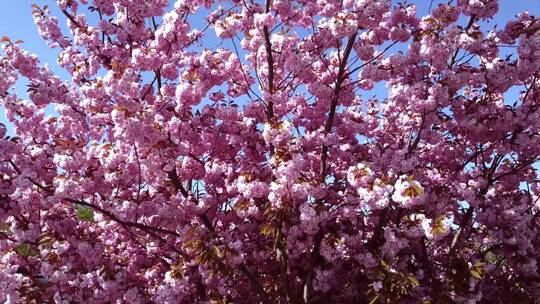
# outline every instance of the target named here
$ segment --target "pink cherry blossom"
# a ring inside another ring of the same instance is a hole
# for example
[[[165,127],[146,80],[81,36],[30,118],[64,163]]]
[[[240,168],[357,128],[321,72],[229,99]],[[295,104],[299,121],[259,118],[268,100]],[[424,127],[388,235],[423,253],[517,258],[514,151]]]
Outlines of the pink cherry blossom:
[[[276,0],[272,1],[154,0],[57,0],[58,10],[32,5],[37,32],[58,55],[57,63],[46,63],[14,37],[0,39],[0,104],[8,119],[0,125],[0,303],[535,303],[540,296],[540,187],[536,169],[540,155],[540,20],[527,11],[493,27],[500,3],[494,0],[457,0],[434,5],[429,13],[413,4],[381,0]],[[53,64],[66,71],[60,76],[54,72]]]

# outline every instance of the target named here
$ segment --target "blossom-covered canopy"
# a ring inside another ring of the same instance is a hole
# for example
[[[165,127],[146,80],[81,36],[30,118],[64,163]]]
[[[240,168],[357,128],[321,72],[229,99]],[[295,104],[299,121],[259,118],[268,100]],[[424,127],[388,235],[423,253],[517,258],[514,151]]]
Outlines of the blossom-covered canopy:
[[[34,4],[32,13],[40,35],[59,52],[57,63],[70,77],[60,77],[19,42],[4,36],[0,56],[0,102],[15,129],[13,134],[0,124],[0,303],[532,303],[540,298],[540,220],[538,179],[534,167],[540,155],[540,20],[526,12],[495,28],[487,23],[500,9],[496,0],[457,0],[433,5],[428,16],[420,16],[414,5],[383,0],[231,0],[58,0],[55,10]],[[26,96],[15,93],[16,81],[28,82]]]

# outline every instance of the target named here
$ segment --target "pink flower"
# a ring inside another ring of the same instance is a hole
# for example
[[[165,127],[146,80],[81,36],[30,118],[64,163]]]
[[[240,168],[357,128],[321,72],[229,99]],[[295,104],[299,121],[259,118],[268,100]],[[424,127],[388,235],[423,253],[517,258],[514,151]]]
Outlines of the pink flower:
[[[425,196],[424,189],[419,182],[414,180],[412,176],[401,175],[394,185],[394,192],[392,196],[392,200],[399,204],[403,207],[407,208],[423,203]]]
[[[254,24],[257,29],[262,30],[263,27],[271,28],[275,23],[275,19],[271,13],[255,13],[254,16]]]

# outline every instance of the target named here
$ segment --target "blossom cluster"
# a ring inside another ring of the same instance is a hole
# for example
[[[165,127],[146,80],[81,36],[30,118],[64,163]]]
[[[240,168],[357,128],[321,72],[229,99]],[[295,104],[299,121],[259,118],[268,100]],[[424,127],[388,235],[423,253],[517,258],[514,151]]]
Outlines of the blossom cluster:
[[[498,0],[459,0],[433,6],[428,15],[422,17],[414,5],[386,0],[275,0],[271,1],[157,0],[58,0],[54,9],[34,5],[32,14],[41,38],[58,51],[57,63],[69,76],[60,78],[36,55],[24,50],[24,44],[6,37],[0,41],[0,103],[14,131],[0,123],[0,303],[524,303],[533,303],[540,298],[540,187],[535,167],[540,157],[540,20],[527,11],[488,31],[486,24],[499,12]],[[15,88],[19,81],[28,85],[24,97]],[[376,96],[383,84],[388,95]]]

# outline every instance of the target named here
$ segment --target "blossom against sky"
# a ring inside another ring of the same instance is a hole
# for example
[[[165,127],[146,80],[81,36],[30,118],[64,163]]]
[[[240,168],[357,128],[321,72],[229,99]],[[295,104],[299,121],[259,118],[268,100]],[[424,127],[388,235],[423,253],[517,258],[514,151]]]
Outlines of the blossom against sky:
[[[61,26],[65,28],[66,19],[56,7],[54,1],[50,0],[4,0],[4,9],[0,10],[0,36],[6,36],[12,39],[13,41],[20,40],[24,41],[23,48],[31,52],[38,54],[42,62],[49,64],[53,72],[62,77],[68,77],[68,74],[62,69],[57,66],[56,61],[58,50],[51,50],[39,35],[32,17],[32,9],[31,5],[35,3],[39,5],[49,5],[53,15],[58,16]],[[497,24],[504,24],[509,20],[514,18],[516,14],[527,11],[534,15],[540,15],[540,0],[501,0],[499,11],[494,19],[484,25],[492,27]],[[417,6],[417,15],[428,15],[430,8],[436,8],[438,3],[444,3],[448,1],[432,0],[392,1],[396,3],[400,2],[413,3]],[[205,26],[205,16],[203,12],[192,16],[192,22],[199,25],[201,28]],[[368,92],[370,96],[375,95],[382,96],[386,95],[384,83],[379,83],[375,90]],[[19,81],[16,87],[16,91],[23,99],[26,95],[26,83],[23,81]],[[0,105],[0,123],[8,124],[8,132],[12,132],[10,125],[5,116],[4,110]],[[205,46],[210,48],[217,45],[220,42],[216,39],[215,41],[208,41],[202,42]],[[515,98],[519,88],[512,94],[507,94],[508,98]],[[208,35],[204,38],[215,37],[215,36]],[[54,112],[50,108],[49,112]]]

